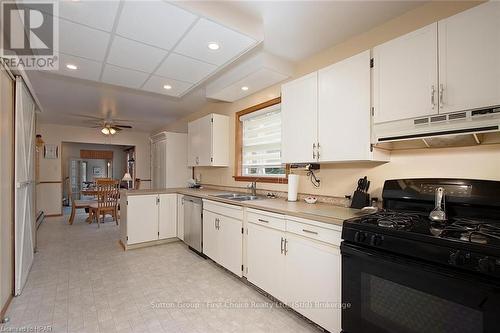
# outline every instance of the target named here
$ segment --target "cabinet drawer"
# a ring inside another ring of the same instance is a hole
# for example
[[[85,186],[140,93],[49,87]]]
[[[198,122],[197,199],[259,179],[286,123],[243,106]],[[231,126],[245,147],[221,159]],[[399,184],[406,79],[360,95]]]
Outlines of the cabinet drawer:
[[[243,208],[240,206],[233,205],[206,200],[203,200],[203,209],[218,214],[234,218],[236,219],[243,220]]]
[[[247,209],[247,220],[248,222],[268,227],[279,230],[285,231],[286,227],[284,215],[277,214],[253,209]]]
[[[340,246],[341,240],[341,232],[337,230],[320,227],[316,225],[289,220],[287,218],[286,224],[287,232],[293,233],[302,236],[320,241],[334,245]],[[316,224],[318,222],[312,221]]]

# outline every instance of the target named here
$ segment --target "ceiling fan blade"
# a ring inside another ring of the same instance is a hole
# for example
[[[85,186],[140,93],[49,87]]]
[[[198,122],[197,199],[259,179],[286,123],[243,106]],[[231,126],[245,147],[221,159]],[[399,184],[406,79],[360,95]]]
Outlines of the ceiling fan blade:
[[[112,125],[115,127],[123,128],[132,129],[133,127],[129,125]]]
[[[94,116],[90,115],[80,114],[69,113],[68,115],[70,116],[82,118],[94,119],[95,120],[103,121],[106,120],[102,117]]]
[[[122,131],[122,129],[118,127],[114,126],[110,127],[116,131]]]

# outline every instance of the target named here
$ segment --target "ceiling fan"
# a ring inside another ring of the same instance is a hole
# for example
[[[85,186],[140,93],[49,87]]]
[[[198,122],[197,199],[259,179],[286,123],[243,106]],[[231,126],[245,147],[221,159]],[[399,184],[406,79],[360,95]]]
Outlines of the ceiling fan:
[[[87,118],[92,128],[100,128],[102,134],[107,135],[113,135],[124,129],[130,129],[134,128],[131,125],[123,124],[123,122],[129,122],[132,120],[120,119],[113,119],[109,113],[105,118],[103,117],[99,117],[87,115],[77,114],[73,114],[73,116],[83,118]]]

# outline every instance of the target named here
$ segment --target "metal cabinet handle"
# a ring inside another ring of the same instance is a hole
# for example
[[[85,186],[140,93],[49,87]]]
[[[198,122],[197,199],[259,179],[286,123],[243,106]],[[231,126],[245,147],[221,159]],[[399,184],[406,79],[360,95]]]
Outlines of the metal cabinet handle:
[[[269,221],[265,220],[259,218],[258,221],[264,223],[269,223]]]
[[[288,240],[286,239],[284,239],[284,255],[287,255],[288,251]]]
[[[444,100],[443,102],[444,94],[444,86],[445,85],[441,84],[439,86],[439,106],[441,109],[444,105]]]
[[[217,218],[215,218],[214,221],[214,228],[217,229]]]
[[[313,231],[305,229],[302,229],[303,232],[313,234],[318,235],[318,232]]]
[[[312,157],[313,155],[313,160],[317,159],[316,158],[316,145],[314,142],[312,145],[313,152]]]
[[[435,87],[433,84],[431,87],[431,107],[434,111],[435,105]]]
[[[281,250],[281,254],[283,254],[284,250],[284,239],[285,238],[281,237],[281,248],[280,246]]]

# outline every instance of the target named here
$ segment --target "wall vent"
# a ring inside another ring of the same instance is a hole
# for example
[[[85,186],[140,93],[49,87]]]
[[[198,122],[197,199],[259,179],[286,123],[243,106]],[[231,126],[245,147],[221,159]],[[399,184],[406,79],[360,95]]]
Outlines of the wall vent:
[[[441,115],[443,116],[437,116],[431,117],[431,122],[435,122],[444,121],[447,119],[446,115]]]
[[[448,115],[448,119],[450,120],[461,119],[466,118],[466,112],[460,112],[462,113],[457,113]]]
[[[429,123],[429,119],[427,118],[422,118],[418,119],[415,119],[414,121],[414,125],[425,124]]]

